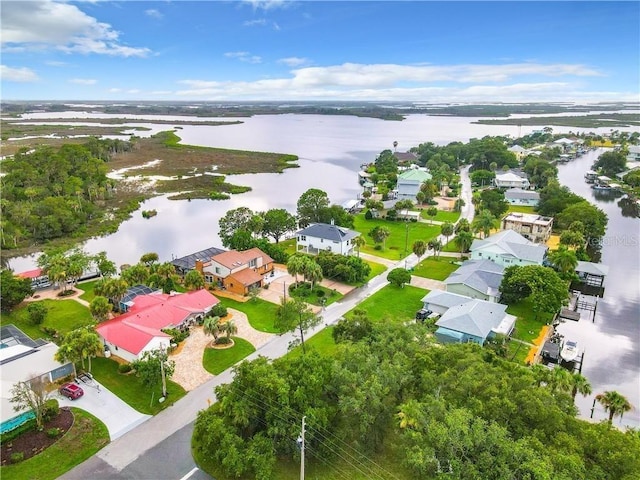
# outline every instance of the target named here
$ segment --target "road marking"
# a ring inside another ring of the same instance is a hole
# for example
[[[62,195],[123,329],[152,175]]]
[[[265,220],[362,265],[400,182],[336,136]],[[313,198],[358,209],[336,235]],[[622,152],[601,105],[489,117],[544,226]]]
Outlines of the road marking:
[[[194,467],[192,470],[178,480],[186,480],[192,476],[195,472],[199,470],[199,468],[198,467]]]

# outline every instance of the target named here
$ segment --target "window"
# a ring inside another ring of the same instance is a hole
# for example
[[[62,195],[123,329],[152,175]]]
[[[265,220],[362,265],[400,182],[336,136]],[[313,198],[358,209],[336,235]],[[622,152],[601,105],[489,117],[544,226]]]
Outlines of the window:
[[[302,235],[298,237],[298,240],[301,241],[306,241],[306,236],[304,235]]]
[[[249,261],[249,267],[251,268],[255,268],[257,265],[257,258],[255,258]]]
[[[216,274],[220,274],[221,273],[221,269],[219,267],[215,267],[215,272]]]

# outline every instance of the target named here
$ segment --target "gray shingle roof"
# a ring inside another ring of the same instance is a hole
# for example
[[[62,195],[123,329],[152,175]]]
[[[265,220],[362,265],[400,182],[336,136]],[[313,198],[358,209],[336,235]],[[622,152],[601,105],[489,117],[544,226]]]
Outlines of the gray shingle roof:
[[[466,303],[472,301],[470,297],[440,290],[432,290],[426,295],[422,298],[422,302],[447,308]]]
[[[296,235],[306,235],[307,237],[322,238],[326,240],[330,240],[333,242],[344,242],[360,235],[361,234],[354,230],[350,230],[347,228],[336,225],[331,225],[327,223],[314,223],[305,228],[296,232]]]
[[[477,291],[487,295],[493,295],[497,293],[503,277],[504,267],[489,260],[472,260],[464,262],[459,269],[449,275],[445,282],[446,285],[459,284],[465,285]]]
[[[444,313],[436,323],[437,326],[479,337],[486,338],[493,328],[497,328],[505,317],[506,305],[480,300],[473,300],[464,304],[451,307],[448,311]]]

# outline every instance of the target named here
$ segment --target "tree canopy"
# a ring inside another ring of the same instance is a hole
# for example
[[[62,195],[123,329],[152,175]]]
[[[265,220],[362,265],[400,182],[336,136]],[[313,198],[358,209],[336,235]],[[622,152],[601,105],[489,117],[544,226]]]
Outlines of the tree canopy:
[[[502,302],[509,304],[515,303],[530,297],[535,312],[557,313],[568,300],[568,286],[552,268],[538,265],[528,265],[526,266],[511,266],[505,269],[504,276],[500,288]]]

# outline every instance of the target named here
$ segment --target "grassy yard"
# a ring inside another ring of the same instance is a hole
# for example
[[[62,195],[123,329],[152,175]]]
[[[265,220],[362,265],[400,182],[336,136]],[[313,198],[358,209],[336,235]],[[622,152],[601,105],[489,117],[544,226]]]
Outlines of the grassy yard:
[[[525,300],[516,304],[508,306],[506,312],[513,315],[517,316],[514,332],[511,336],[530,343],[537,338],[543,326],[551,322],[553,315],[548,313],[539,313],[537,320],[531,301]]]
[[[143,414],[154,415],[168,407],[185,395],[186,391],[179,385],[169,380],[167,382],[167,399],[162,403],[157,402],[162,393],[161,384],[153,388],[145,386],[135,374],[120,374],[118,371],[118,363],[113,360],[102,357],[92,359],[92,375],[102,384],[130,406]]]
[[[440,222],[447,222],[454,223],[458,220],[460,216],[460,212],[454,212],[450,211],[438,210],[437,215],[433,218],[427,215],[427,209],[425,208],[420,211],[420,217],[427,220],[432,220]]]
[[[366,220],[363,214],[355,216],[354,229],[361,233],[367,244],[362,248],[362,252],[393,260],[399,260],[407,255],[411,253],[413,243],[418,240],[422,240],[427,242],[440,234],[440,226],[417,222],[388,221],[381,219],[376,219]],[[389,229],[390,235],[386,240],[384,249],[376,250],[374,241],[367,233],[377,226],[381,226]]]
[[[344,296],[337,291],[315,284],[312,291],[308,282],[295,288],[291,288],[295,286],[293,285],[288,288],[290,296],[300,299],[308,303],[319,306],[323,305],[323,300],[325,301],[325,305],[327,306],[337,301]]]
[[[509,206],[507,213],[531,213],[531,214],[535,213],[534,207],[532,206],[510,205]]]
[[[41,325],[34,325],[29,321],[27,311],[27,304],[24,304],[13,311],[9,314],[2,313],[0,317],[0,325],[13,324],[33,339],[48,337],[44,332],[43,327],[55,329],[59,334],[65,334],[72,330],[96,323],[89,312],[88,308],[71,299],[61,300],[54,300],[46,299],[40,301],[47,307],[48,311],[47,316]]]
[[[0,475],[3,479],[24,480],[52,480],[62,475],[92,456],[111,441],[106,425],[98,419],[84,410],[72,407],[71,410],[74,416],[74,423],[70,430],[55,443],[41,453],[18,464],[3,466],[0,470]]]
[[[459,268],[458,265],[451,263],[453,259],[449,257],[441,257],[437,259],[434,257],[428,257],[417,265],[412,272],[413,275],[441,281],[446,279],[451,273]]]
[[[337,348],[337,344],[334,342],[332,334],[334,327],[332,326],[328,326],[309,339],[305,339],[305,345],[308,352],[312,350],[317,352],[321,355],[326,356],[332,356],[335,352]],[[297,346],[288,353],[287,355],[295,357],[302,355],[302,346]]]
[[[402,288],[391,285],[387,285],[379,291],[362,302],[355,308],[367,311],[368,318],[375,322],[382,322],[403,323],[415,320],[415,314],[423,305],[421,299],[430,291],[423,289],[406,285]]]
[[[263,300],[259,298],[245,302],[239,302],[232,299],[221,297],[221,302],[225,307],[235,309],[245,313],[251,326],[257,330],[269,333],[281,333],[274,327],[278,306],[272,303]]]
[[[95,297],[94,289],[97,283],[101,281],[101,279],[95,279],[89,281],[77,284],[76,287],[84,292],[78,297],[88,302],[91,302]]]
[[[366,279],[366,282],[379,275],[385,271],[387,267],[386,266],[379,263],[374,262],[366,260],[365,260],[368,265],[370,265],[371,269],[370,273],[369,274]]]
[[[287,240],[282,240],[279,242],[279,246],[284,249],[287,254],[292,255],[296,253],[296,238],[292,238]]]
[[[521,365],[525,365],[525,360],[528,354],[530,347],[526,345],[519,342],[513,341],[509,341],[507,344],[507,354],[506,358],[517,363]]]
[[[208,372],[214,375],[218,375],[255,351],[255,349],[251,343],[241,338],[235,337],[231,337],[234,341],[234,346],[226,349],[206,348],[203,354],[203,366]]]

